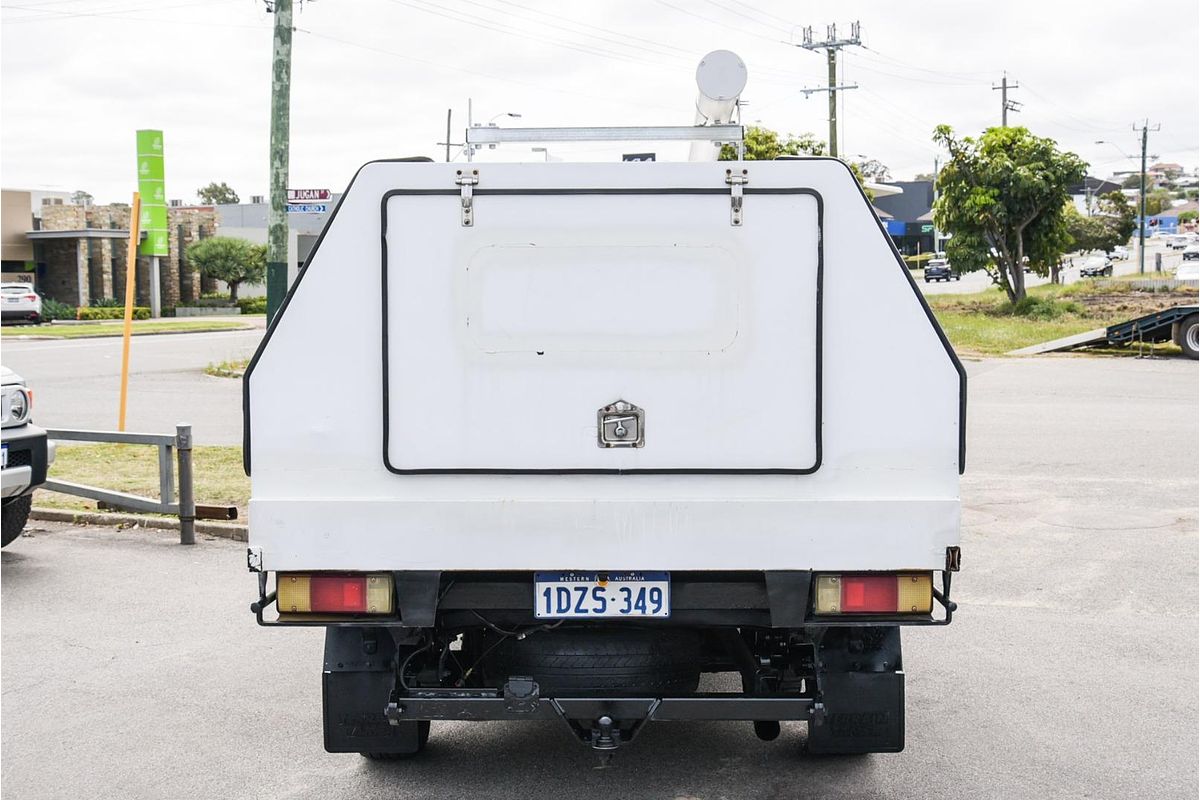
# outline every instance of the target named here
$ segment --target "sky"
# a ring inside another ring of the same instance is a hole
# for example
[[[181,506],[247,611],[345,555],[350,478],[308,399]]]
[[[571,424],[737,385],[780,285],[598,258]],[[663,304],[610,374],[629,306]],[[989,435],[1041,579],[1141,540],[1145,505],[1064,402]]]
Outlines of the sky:
[[[1096,175],[1136,170],[1140,142],[1132,124],[1150,120],[1149,153],[1194,169],[1200,159],[1200,10],[1195,0],[1164,0],[1139,17],[1136,4],[1063,0],[855,2],[824,4],[762,0],[297,0],[291,116],[290,187],[341,190],[364,161],[422,154],[443,160],[447,109],[453,109],[453,141],[461,143],[470,98],[475,121],[512,125],[684,125],[693,123],[696,65],[706,52],[728,48],[743,57],[749,73],[741,119],[785,132],[828,136],[826,95],[799,92],[826,83],[825,55],[797,47],[805,25],[821,40],[832,22],[842,36],[859,20],[863,46],[844,49],[839,83],[859,86],[841,93],[840,151],[848,160],[868,156],[884,162],[898,181],[931,171],[939,151],[929,138],[935,124],[948,123],[960,134],[973,135],[1000,122],[1001,93],[992,89],[1006,71],[1021,110],[1009,118],[1087,159]],[[272,17],[261,0],[0,0],[0,184],[7,188],[89,191],[99,203],[128,202],[135,187],[134,131],[140,128],[164,129],[167,195],[190,203],[209,181],[228,182],[245,201],[268,190]],[[550,145],[553,158],[610,161],[624,152],[655,151],[661,159],[686,159],[686,144],[605,144]],[[541,160],[528,145],[506,144],[479,157],[489,161]]]

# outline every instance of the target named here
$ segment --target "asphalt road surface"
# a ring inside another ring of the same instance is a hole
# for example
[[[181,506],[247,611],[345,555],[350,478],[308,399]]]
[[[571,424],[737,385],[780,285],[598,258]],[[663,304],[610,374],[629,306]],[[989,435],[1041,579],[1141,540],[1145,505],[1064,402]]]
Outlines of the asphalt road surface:
[[[40,524],[2,552],[2,789],[6,798],[316,798],[692,798],[1187,798],[1197,795],[1197,366],[1188,360],[1054,358],[971,362],[968,469],[964,482],[963,570],[954,583],[960,610],[950,627],[906,631],[907,748],[902,754],[819,759],[800,754],[804,725],[787,725],[778,741],[760,743],[746,723],[654,723],[605,770],[556,723],[435,723],[429,750],[416,761],[386,764],[322,752],[320,711],[321,631],[257,629],[247,608],[255,586],[244,565],[244,545],[202,537],[194,548],[180,547],[173,535]]]
[[[976,271],[963,275],[959,281],[940,281],[928,283],[918,280],[918,284],[925,294],[958,294],[973,293],[986,290],[994,285],[984,271]],[[1152,272],[1155,268],[1155,253],[1162,253],[1163,271],[1173,272],[1182,261],[1182,250],[1169,250],[1162,242],[1151,242],[1147,244],[1146,259],[1146,272]],[[1139,270],[1136,247],[1130,247],[1130,259],[1116,261],[1114,265],[1114,276],[1134,274]],[[1087,256],[1073,256],[1073,265],[1064,269],[1061,276],[1064,284],[1073,283],[1081,279],[1080,270],[1086,260]],[[1041,277],[1034,273],[1027,273],[1025,277],[1027,288],[1049,283],[1049,279]]]
[[[263,328],[245,330],[177,335],[140,335],[131,340],[131,369],[126,430],[140,432],[173,434],[176,424],[191,423],[196,444],[241,444],[241,381],[209,376],[202,371],[209,363],[250,357],[264,333]],[[117,430],[122,344],[120,337],[67,340],[10,340],[6,335],[3,345],[3,364],[23,376],[35,392],[34,422],[44,427],[98,430]]]

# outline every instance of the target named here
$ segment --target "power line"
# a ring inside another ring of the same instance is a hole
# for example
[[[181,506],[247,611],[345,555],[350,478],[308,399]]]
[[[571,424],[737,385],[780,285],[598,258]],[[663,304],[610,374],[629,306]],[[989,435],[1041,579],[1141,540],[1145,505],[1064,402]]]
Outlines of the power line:
[[[703,0],[706,2],[727,13],[735,15],[748,20],[754,23],[773,30],[782,30],[790,35],[792,29],[788,28],[782,28],[774,24],[764,22],[743,12],[730,8],[719,3],[714,0]]]
[[[720,27],[725,30],[732,30],[740,33],[776,43],[789,44],[771,36],[767,36],[744,28],[733,27],[724,22],[699,14],[693,12],[662,0],[653,0],[658,4],[695,18],[700,19]]]
[[[539,83],[503,77],[494,73],[487,73],[425,59],[375,46],[301,28],[296,28],[297,32],[345,45],[447,71],[460,73],[497,82],[513,84],[542,91],[547,91],[572,96],[584,97],[627,106],[637,106],[660,111],[665,110],[676,115],[682,109],[644,103],[620,97],[608,96],[570,89],[562,89]]]
[[[736,4],[761,15],[772,18],[787,25],[790,31],[801,26],[793,21],[779,16],[770,12],[764,11],[758,8],[740,0],[730,0]]]

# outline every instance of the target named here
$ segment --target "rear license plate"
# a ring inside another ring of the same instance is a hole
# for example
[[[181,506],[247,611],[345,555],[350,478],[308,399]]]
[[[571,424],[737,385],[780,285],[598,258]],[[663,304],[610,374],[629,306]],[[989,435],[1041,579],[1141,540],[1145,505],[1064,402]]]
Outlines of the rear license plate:
[[[534,609],[536,618],[666,618],[670,616],[670,582],[668,572],[537,572],[534,577]]]

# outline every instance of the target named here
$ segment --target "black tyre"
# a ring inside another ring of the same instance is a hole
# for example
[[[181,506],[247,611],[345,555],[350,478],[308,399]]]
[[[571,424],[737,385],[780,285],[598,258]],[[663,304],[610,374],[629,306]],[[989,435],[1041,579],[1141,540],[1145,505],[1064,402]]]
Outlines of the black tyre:
[[[416,749],[410,752],[361,752],[362,756],[368,759],[378,761],[392,761],[412,758],[419,754],[425,749],[429,736],[431,723],[427,721],[415,721],[411,722],[401,722],[400,726],[416,726],[417,738]]]
[[[4,501],[2,509],[2,535],[0,535],[0,547],[5,547],[21,535],[30,514],[32,495],[28,494]]]
[[[1185,356],[1194,360],[1200,359],[1200,315],[1191,315],[1183,320],[1180,324],[1179,344]]]
[[[544,696],[563,696],[618,692],[633,696],[671,696],[694,693],[698,685],[701,660],[701,639],[697,631],[672,629],[606,628],[579,628],[541,632],[520,640],[511,637],[498,644],[487,669],[494,681],[502,682],[512,675],[532,675]]]

